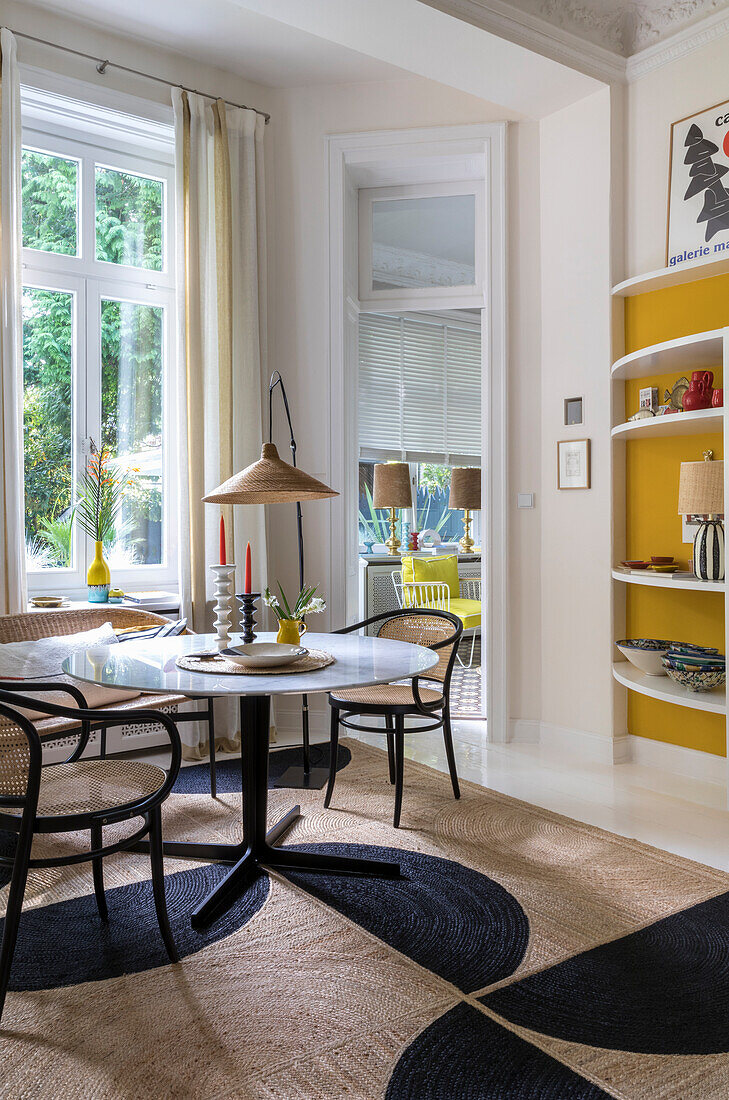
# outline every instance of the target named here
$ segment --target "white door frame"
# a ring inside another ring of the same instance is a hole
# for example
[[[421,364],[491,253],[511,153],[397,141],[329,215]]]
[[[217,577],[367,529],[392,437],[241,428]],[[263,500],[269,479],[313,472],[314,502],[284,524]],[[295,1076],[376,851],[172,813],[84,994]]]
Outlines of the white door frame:
[[[482,434],[487,446],[482,457],[483,540],[482,573],[487,735],[491,742],[508,741],[508,512],[507,413],[506,122],[472,125],[338,135],[327,137],[329,168],[329,251],[331,472],[336,471],[342,494],[331,502],[330,555],[331,568],[329,600],[332,623],[340,624],[356,619],[359,577],[357,547],[345,534],[356,524],[357,492],[357,464],[350,460],[358,448],[356,431],[358,279],[358,188],[439,180],[480,178],[486,185],[486,282],[482,316]]]

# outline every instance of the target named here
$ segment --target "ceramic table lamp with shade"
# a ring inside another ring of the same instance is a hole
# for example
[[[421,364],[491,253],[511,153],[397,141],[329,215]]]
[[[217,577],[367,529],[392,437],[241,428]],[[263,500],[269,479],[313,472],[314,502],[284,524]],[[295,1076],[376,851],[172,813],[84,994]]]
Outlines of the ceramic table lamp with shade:
[[[408,509],[412,507],[412,492],[410,480],[410,472],[408,464],[403,462],[388,462],[374,466],[373,504],[376,509],[389,509],[390,538],[385,542],[390,556],[397,556],[401,545],[396,533],[396,509]]]
[[[693,563],[695,575],[698,579],[708,581],[723,581],[725,576],[725,539],[723,522],[717,517],[724,514],[724,478],[723,461],[713,461],[713,451],[705,451],[704,461],[682,462],[680,470],[678,512],[683,515],[704,516],[694,538]]]
[[[462,554],[472,554],[474,547],[474,543],[471,537],[470,531],[472,519],[470,512],[481,509],[481,467],[470,468],[466,467],[454,467],[451,476],[449,502],[449,509],[464,510],[463,524],[464,528],[464,534],[459,543]]]

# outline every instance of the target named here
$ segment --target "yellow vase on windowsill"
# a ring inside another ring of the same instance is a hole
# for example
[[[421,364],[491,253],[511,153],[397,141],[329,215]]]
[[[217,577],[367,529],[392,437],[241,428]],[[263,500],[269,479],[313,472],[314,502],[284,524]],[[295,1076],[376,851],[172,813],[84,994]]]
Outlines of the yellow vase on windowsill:
[[[277,637],[277,642],[285,644],[298,645],[300,637],[305,633],[307,628],[305,623],[300,620],[296,620],[280,619]]]
[[[90,566],[87,574],[88,594],[88,602],[93,603],[107,603],[109,598],[110,580],[110,572],[109,567],[103,556],[103,540],[95,540],[95,556]]]

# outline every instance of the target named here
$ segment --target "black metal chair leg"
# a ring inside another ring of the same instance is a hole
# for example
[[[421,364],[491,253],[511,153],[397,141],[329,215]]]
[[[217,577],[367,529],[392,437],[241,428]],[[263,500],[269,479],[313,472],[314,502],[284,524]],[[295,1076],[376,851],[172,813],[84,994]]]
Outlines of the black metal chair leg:
[[[27,820],[23,821],[19,835],[13,867],[3,931],[2,945],[0,949],[0,1018],[2,1015],[16,942],[26,883],[32,843],[32,816],[26,811]]]
[[[395,804],[393,822],[395,828],[399,828],[403,795],[404,773],[404,716],[398,715],[395,719],[396,728],[394,733],[395,751]]]
[[[324,807],[329,808],[336,778],[338,750],[339,728],[339,712],[335,707],[331,707],[330,748],[329,774],[327,787],[324,800]]]
[[[103,873],[103,857],[99,856],[92,859],[92,870],[94,890],[100,917],[103,922],[109,922],[108,909],[105,896]],[[100,849],[103,845],[102,827],[100,823],[94,823],[91,827],[91,849]]]
[[[106,726],[102,726],[99,731],[100,745],[100,749],[99,754],[100,758],[106,758],[107,734],[107,730]]]
[[[214,717],[214,700],[210,698],[208,706],[207,718],[208,726],[210,781],[211,794],[212,798],[217,798],[216,767],[215,732]]]
[[[447,705],[443,714],[443,731],[446,754],[454,796],[455,800],[460,798],[460,790],[453,745],[449,708]]]
[[[394,728],[393,715],[385,715],[385,721],[386,727],[388,731],[387,736],[388,765],[389,769],[389,778],[390,784],[395,785],[395,741],[393,729]]]
[[[159,805],[149,812],[149,833],[151,872],[154,899],[156,912],[161,933],[169,959],[174,963],[180,960],[170,927],[165,894],[161,820],[161,809]]]

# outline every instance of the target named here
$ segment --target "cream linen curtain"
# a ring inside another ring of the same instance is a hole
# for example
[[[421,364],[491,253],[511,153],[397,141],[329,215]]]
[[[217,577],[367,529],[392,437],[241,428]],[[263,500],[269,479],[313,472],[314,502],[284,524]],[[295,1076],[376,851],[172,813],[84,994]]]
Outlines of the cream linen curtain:
[[[177,256],[179,339],[178,407],[181,591],[184,611],[196,631],[211,631],[213,583],[209,566],[217,562],[220,506],[202,504],[204,494],[259,457],[262,437],[261,382],[265,369],[265,213],[263,199],[263,118],[255,113],[175,89]],[[229,555],[237,564],[236,591],[240,586],[246,541],[251,542],[254,565],[254,584],[259,590],[267,572],[263,507],[224,507]],[[232,751],[240,747],[236,706],[220,701],[216,704],[216,743]],[[192,725],[182,728],[184,756],[189,759],[201,757],[205,750],[201,731]]]
[[[26,600],[24,512],[22,382],[22,349],[21,200],[21,105],[15,38],[7,29],[0,31],[0,300],[0,462],[2,467],[0,481],[0,614],[13,614],[25,610]]]

